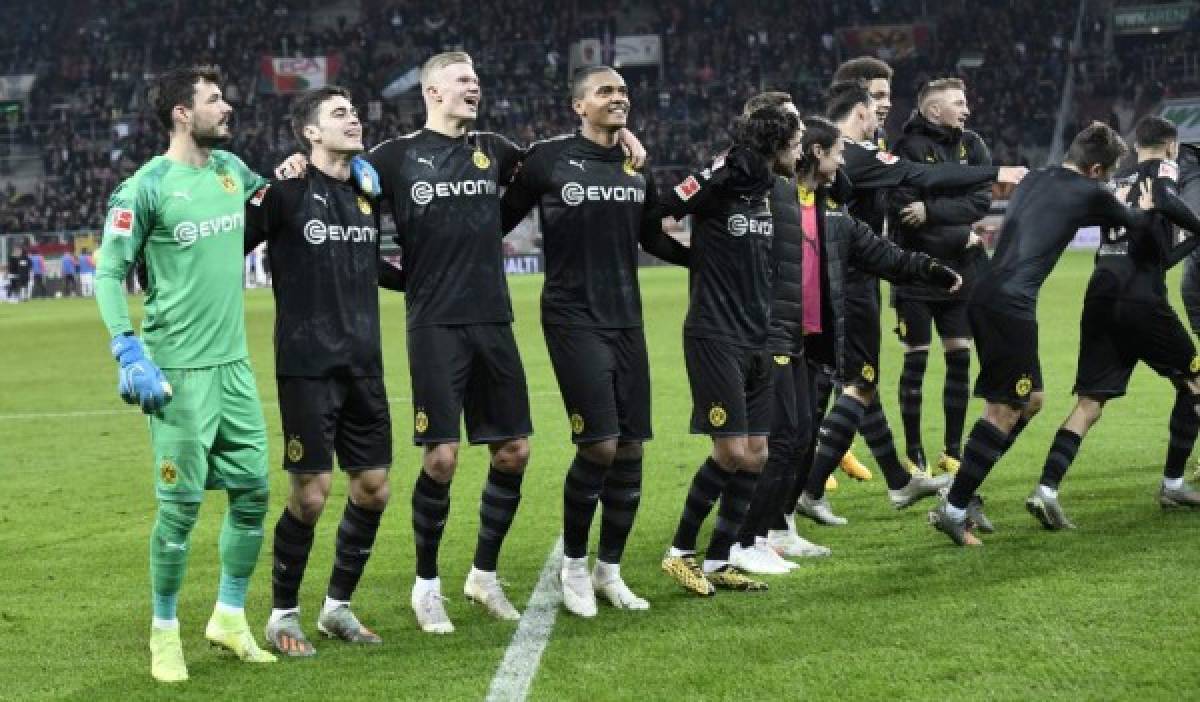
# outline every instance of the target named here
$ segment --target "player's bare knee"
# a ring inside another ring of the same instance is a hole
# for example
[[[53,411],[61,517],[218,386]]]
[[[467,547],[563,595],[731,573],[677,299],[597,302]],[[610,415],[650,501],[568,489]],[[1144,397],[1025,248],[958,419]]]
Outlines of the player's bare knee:
[[[766,463],[769,453],[768,442],[767,437],[756,436],[747,438],[747,448],[743,462],[739,469],[751,473],[761,473]]]
[[[528,463],[530,455],[530,449],[528,440],[523,438],[503,442],[492,447],[492,466],[501,472],[518,474],[523,473]]]
[[[855,385],[847,385],[844,391],[845,394],[853,398],[865,407],[870,405],[875,400],[876,394],[876,388],[873,386],[865,385],[861,386]]]
[[[1039,391],[1031,394],[1022,414],[1023,418],[1027,420],[1031,419],[1040,412],[1044,404],[1044,392]]]
[[[1006,433],[1011,431],[1022,417],[1022,407],[1018,405],[988,402],[985,406],[984,420]]]
[[[972,347],[971,339],[967,338],[947,338],[942,340],[943,350],[947,353],[963,350],[970,350]]]
[[[307,474],[295,473],[291,475],[290,488],[287,505],[293,517],[306,524],[315,524],[321,515],[331,489],[331,483],[332,473],[325,473]]]
[[[1079,398],[1077,405],[1077,409],[1081,415],[1087,427],[1089,428],[1099,420],[1103,411],[1104,403],[1104,399],[1083,396]]]
[[[724,437],[714,439],[712,457],[721,469],[730,473],[738,471],[746,461],[746,437]]]
[[[306,524],[315,524],[323,512],[326,500],[326,495],[315,491],[307,491],[299,493],[293,492],[289,497],[287,506],[293,517]]]
[[[900,344],[904,353],[923,352],[927,352],[930,348],[930,344],[916,345],[912,345],[901,342]]]
[[[390,499],[391,491],[387,471],[383,469],[364,470],[351,476],[350,484],[350,499],[358,506],[373,511],[380,512],[385,509]]]
[[[644,454],[643,444],[639,441],[633,442],[622,442],[617,445],[615,460],[624,461],[636,461],[642,459]]]
[[[605,466],[610,466],[617,457],[618,449],[618,443],[616,439],[610,439],[595,442],[581,443],[577,446],[578,453],[585,459],[594,464]]]
[[[458,443],[444,443],[446,444],[426,445],[423,460],[423,471],[437,482],[443,484],[449,483],[452,479],[457,468],[458,448]]]

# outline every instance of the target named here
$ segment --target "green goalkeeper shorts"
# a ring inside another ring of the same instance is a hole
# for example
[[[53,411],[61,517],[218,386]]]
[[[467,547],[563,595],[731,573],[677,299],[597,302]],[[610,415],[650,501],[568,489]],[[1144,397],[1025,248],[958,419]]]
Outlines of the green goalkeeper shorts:
[[[247,361],[241,360],[213,367],[194,369],[163,369],[164,373],[172,388],[172,399],[160,413],[150,417],[150,431],[155,460],[156,495],[158,499],[185,502],[200,502],[205,490],[260,487],[267,484],[267,443],[265,422],[254,377]]]

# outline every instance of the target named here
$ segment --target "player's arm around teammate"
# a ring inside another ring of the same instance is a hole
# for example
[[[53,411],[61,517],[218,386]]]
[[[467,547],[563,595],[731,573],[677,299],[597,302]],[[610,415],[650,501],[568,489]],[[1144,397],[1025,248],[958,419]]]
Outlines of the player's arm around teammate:
[[[267,240],[276,302],[275,346],[277,384],[285,443],[284,467],[289,473],[289,496],[274,530],[273,609],[266,631],[268,643],[288,656],[310,656],[316,652],[301,627],[298,594],[313,541],[314,529],[330,494],[334,457],[349,479],[349,496],[337,533],[334,565],[316,627],[327,636],[355,643],[381,643],[380,637],[360,623],[349,604],[367,563],[390,492],[387,474],[392,461],[391,421],[383,375],[377,284],[384,275],[379,255],[378,186],[371,167],[353,163],[362,149],[362,126],[347,90],[330,86],[300,95],[291,108],[291,127],[312,163],[302,177],[277,182],[254,196],[247,207],[248,246]]]
[[[981,366],[974,393],[985,400],[984,416],[974,424],[964,450],[962,467],[956,474],[945,502],[929,514],[930,524],[960,546],[980,544],[972,531],[975,526],[988,533],[991,523],[983,515],[977,490],[1042,406],[1044,391],[1038,348],[1037,299],[1042,285],[1081,226],[1094,225],[1140,231],[1152,224],[1153,213],[1126,205],[1106,186],[1127,148],[1120,136],[1106,124],[1094,123],[1075,136],[1063,165],[1039,170],[1021,183],[1010,200],[996,251],[986,273],[981,276],[967,310]],[[1146,182],[1139,193],[1144,208],[1154,205],[1153,193]]]
[[[688,250],[663,232],[651,175],[635,167],[618,146],[618,135],[625,127],[631,107],[627,88],[620,74],[605,65],[580,69],[572,79],[571,104],[580,119],[579,132],[534,143],[503,199],[505,229],[511,229],[536,206],[540,215],[546,261],[546,280],[542,296],[542,321],[547,347],[563,399],[576,454],[567,471],[564,486],[564,559],[560,574],[566,610],[585,618],[597,615],[596,592],[621,609],[646,609],[649,603],[628,590],[618,568],[641,498],[643,442],[651,438],[649,366],[643,329],[638,274],[638,243],[663,259],[686,265]],[[588,573],[588,533],[599,504],[603,509],[595,570]]]
[[[470,443],[488,445],[491,460],[479,506],[480,525],[473,564],[463,588],[468,599],[483,604],[492,616],[509,621],[521,616],[505,594],[496,572],[501,547],[520,504],[522,479],[529,459],[530,412],[524,370],[511,328],[512,312],[504,273],[499,188],[509,183],[524,153],[503,136],[468,129],[477,116],[482,91],[470,56],[458,51],[431,56],[421,71],[421,86],[428,116],[423,130],[382,142],[367,155],[379,174],[382,190],[394,213],[404,262],[410,375],[412,383],[414,442],[423,447],[422,464],[412,497],[417,571],[410,602],[422,631],[447,634],[455,630],[445,609],[437,560],[449,509],[450,485],[459,465],[460,426],[464,417]]]
[[[1184,241],[1177,242],[1174,227],[1163,217],[1155,217],[1145,230],[1105,227],[1094,270],[1086,292],[1080,326],[1080,348],[1074,392],[1078,395],[1077,403],[1056,433],[1037,486],[1025,503],[1028,511],[1049,530],[1075,528],[1059,503],[1059,488],[1086,435],[1099,420],[1107,401],[1124,395],[1136,363],[1144,362],[1176,387],[1176,401],[1170,417],[1168,452],[1158,499],[1163,506],[1200,506],[1200,494],[1183,482],[1184,469],[1200,427],[1200,365],[1193,342],[1166,297],[1165,272],[1200,243],[1195,235],[1184,230]],[[1128,192],[1117,191],[1124,201],[1132,204],[1141,198],[1144,209],[1151,204],[1142,183],[1152,182],[1152,199],[1163,209],[1187,208],[1175,192],[1180,175],[1176,162],[1179,147],[1177,127],[1162,118],[1147,115],[1135,127],[1137,161]]]

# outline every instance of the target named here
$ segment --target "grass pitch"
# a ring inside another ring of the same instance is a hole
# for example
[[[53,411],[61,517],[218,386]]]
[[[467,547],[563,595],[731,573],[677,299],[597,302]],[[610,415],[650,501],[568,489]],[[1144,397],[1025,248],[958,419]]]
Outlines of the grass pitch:
[[[958,550],[924,523],[927,502],[901,514],[888,507],[881,478],[857,485],[845,479],[830,500],[852,523],[840,529],[801,525],[806,536],[833,549],[835,555],[771,580],[770,593],[723,593],[707,601],[688,596],[657,570],[693,471],[707,452],[707,439],[686,434],[689,399],[682,361],[680,327],[686,304],[685,272],[667,267],[642,273],[653,382],[656,438],[647,448],[644,500],[622,571],[631,587],[652,602],[649,613],[618,612],[604,606],[591,622],[560,614],[530,693],[537,700],[708,699],[1186,699],[1195,696],[1200,639],[1191,620],[1200,604],[1195,575],[1200,569],[1200,513],[1164,512],[1152,500],[1165,454],[1172,388],[1146,369],[1138,369],[1128,398],[1114,402],[1084,445],[1062,491],[1063,503],[1080,528],[1070,533],[1046,533],[1025,513],[1021,502],[1035,483],[1054,431],[1070,407],[1082,293],[1092,265],[1089,254],[1068,254],[1044,291],[1040,310],[1042,355],[1049,396],[1046,407],[983,487],[997,531],[980,550]],[[192,681],[165,691],[148,677],[148,535],[153,518],[152,469],[145,420],[116,397],[114,364],[93,302],[60,299],[0,308],[0,699],[466,699],[482,699],[516,627],[491,620],[461,597],[462,580],[470,565],[487,450],[464,449],[441,558],[443,584],[458,633],[440,638],[418,632],[408,605],[413,566],[409,500],[420,456],[412,445],[401,297],[383,293],[385,360],[396,441],[392,502],[356,600],[356,612],[387,641],[373,650],[320,641],[316,659],[250,667],[209,649],[202,636],[217,582],[217,533],[225,496],[211,492],[201,515],[179,612]],[[517,334],[527,369],[536,431],[522,505],[500,560],[513,602],[523,609],[560,527],[562,477],[571,457],[569,434],[537,320],[541,277],[511,278]],[[251,352],[269,427],[273,492],[266,539],[247,607],[258,638],[270,606],[270,535],[286,489],[271,350],[273,303],[268,290],[246,295]],[[302,594],[302,614],[311,637],[332,561],[332,543],[345,497],[345,478],[338,477],[317,536]],[[932,456],[940,449],[942,363],[935,345],[925,388],[925,446]],[[898,440],[901,434],[895,400],[901,355],[892,334],[885,333],[882,393]],[[857,454],[874,467],[860,441]],[[974,402],[966,430],[979,414]]]

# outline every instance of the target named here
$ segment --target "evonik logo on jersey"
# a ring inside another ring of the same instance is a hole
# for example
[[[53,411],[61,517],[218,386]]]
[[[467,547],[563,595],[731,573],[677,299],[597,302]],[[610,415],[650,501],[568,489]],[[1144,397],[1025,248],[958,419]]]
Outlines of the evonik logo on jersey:
[[[242,230],[244,226],[244,213],[239,213],[224,215],[197,222],[187,221],[181,222],[174,227],[173,234],[174,238],[181,247],[188,248],[198,240],[219,234]]]
[[[645,189],[629,186],[584,186],[576,182],[567,182],[560,191],[561,198],[566,205],[573,207],[582,204],[585,200],[599,202],[605,201],[643,203],[645,196]]]
[[[373,227],[366,226],[362,227],[356,226],[328,225],[322,221],[315,219],[307,221],[302,234],[306,241],[313,245],[319,245],[329,241],[337,242],[368,243],[375,243],[377,236],[377,230]]]
[[[748,233],[762,235],[770,238],[773,234],[773,222],[755,219],[753,219],[742,214],[735,214],[730,216],[727,222],[727,228],[731,235],[735,237],[741,237]]]
[[[413,184],[410,190],[410,194],[414,203],[418,205],[427,205],[435,198],[462,196],[495,195],[498,190],[496,181],[481,179],[479,180],[468,180],[453,182],[445,182],[431,183],[427,181],[418,181]]]

